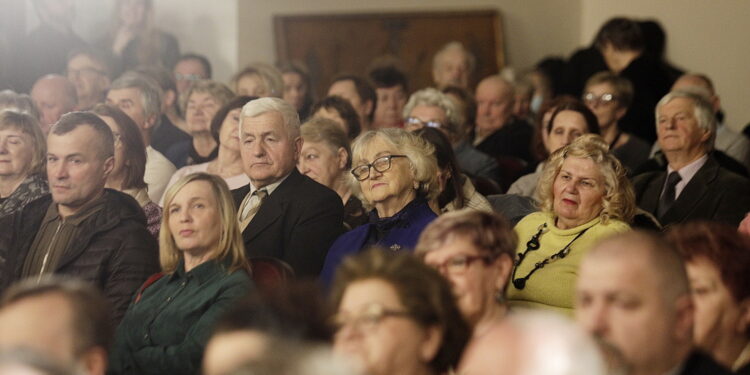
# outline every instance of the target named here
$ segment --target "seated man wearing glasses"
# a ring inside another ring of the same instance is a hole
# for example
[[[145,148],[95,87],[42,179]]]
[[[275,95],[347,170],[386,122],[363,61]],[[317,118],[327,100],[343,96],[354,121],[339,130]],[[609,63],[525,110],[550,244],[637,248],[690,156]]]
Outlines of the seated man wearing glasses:
[[[77,105],[76,110],[88,110],[97,104],[104,102],[112,80],[115,74],[112,57],[103,51],[91,48],[82,48],[72,52],[68,57],[65,75],[74,84],[77,95]]]
[[[320,271],[328,249],[343,230],[343,218],[344,212],[342,200],[334,191],[301,174],[296,167],[303,141],[300,135],[300,122],[296,109],[281,99],[268,97],[251,101],[243,107],[240,119],[240,152],[244,169],[250,181],[249,185],[232,191],[239,210],[239,216],[245,248],[249,259],[260,256],[277,258],[289,264],[299,277],[316,277]]]
[[[425,127],[436,128],[445,134],[451,142],[459,168],[466,174],[472,177],[480,177],[496,181],[500,179],[499,167],[495,159],[486,154],[479,151],[466,139],[463,128],[465,120],[464,115],[458,106],[453,102],[449,96],[433,88],[428,88],[416,92],[411,95],[403,111],[404,123],[404,128],[409,131],[415,131]]]
[[[422,231],[436,216],[427,203],[439,194],[437,179],[438,169],[433,146],[419,136],[397,128],[385,128],[366,132],[358,137],[352,145],[352,176],[358,183],[353,184],[353,194],[359,197],[366,209],[371,209],[369,223],[358,227],[338,238],[327,254],[321,278],[326,285],[330,283],[339,265],[345,257],[375,245],[394,251],[413,250]]]

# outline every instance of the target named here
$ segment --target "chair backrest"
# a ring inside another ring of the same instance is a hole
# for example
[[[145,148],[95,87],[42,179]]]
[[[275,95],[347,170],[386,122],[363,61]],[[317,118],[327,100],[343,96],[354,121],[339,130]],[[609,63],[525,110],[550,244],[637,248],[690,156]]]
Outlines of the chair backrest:
[[[290,265],[282,260],[276,258],[263,256],[249,258],[252,270],[252,278],[258,288],[263,289],[273,288],[278,286],[295,277],[294,271]]]

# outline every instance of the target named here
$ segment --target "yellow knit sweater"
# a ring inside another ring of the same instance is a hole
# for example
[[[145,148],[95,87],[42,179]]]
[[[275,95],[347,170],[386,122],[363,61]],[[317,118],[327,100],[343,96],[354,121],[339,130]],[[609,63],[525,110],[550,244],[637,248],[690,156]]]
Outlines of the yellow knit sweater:
[[[574,289],[579,265],[584,254],[598,241],[605,237],[629,230],[629,224],[615,220],[610,220],[607,225],[602,224],[598,218],[577,227],[565,230],[557,228],[553,216],[548,213],[536,212],[525,217],[514,227],[519,239],[516,253],[523,253],[527,248],[527,243],[545,222],[548,227],[539,238],[540,246],[537,251],[529,251],[515,272],[516,279],[525,277],[534,267],[536,263],[560,251],[582,231],[588,228],[586,232],[571,244],[570,251],[566,257],[553,259],[541,269],[536,270],[527,281],[524,289],[518,290],[510,280],[507,289],[507,295],[511,308],[540,308],[562,312],[572,316],[573,310]]]

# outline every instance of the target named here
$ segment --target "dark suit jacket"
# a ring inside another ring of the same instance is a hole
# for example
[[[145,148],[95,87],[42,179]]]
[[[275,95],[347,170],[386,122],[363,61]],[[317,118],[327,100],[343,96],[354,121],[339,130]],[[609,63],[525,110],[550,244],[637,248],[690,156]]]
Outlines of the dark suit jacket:
[[[244,243],[248,257],[269,256],[283,260],[293,268],[297,276],[306,277],[315,277],[320,273],[328,250],[333,242],[343,231],[343,204],[341,198],[332,190],[299,173],[296,168],[266,199],[255,216],[243,232]],[[249,185],[232,191],[237,208],[250,190]]]
[[[665,227],[671,224],[700,219],[725,222],[736,227],[750,209],[750,181],[721,167],[710,155],[708,159],[686,186],[673,205],[662,217],[658,218]],[[659,200],[667,175],[666,170],[643,173],[633,179],[638,206],[644,210],[656,215]]]
[[[686,359],[683,365],[682,371],[680,371],[678,375],[728,375],[732,373],[707,354],[698,350],[694,350]]]

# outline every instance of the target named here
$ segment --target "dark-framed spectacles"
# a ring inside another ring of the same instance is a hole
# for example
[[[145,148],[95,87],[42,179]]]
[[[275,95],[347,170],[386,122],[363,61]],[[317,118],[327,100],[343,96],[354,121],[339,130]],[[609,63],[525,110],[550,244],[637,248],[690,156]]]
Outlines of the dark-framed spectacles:
[[[405,122],[409,125],[414,128],[420,128],[429,127],[438,129],[443,127],[442,123],[438,121],[424,121],[418,118],[414,117],[408,117]]]
[[[384,319],[391,317],[410,317],[411,313],[405,310],[389,309],[379,303],[371,303],[366,305],[361,313],[356,315],[351,315],[338,313],[333,316],[330,321],[335,333],[337,333],[347,327],[352,327],[364,332],[374,332]]]
[[[370,168],[374,168],[377,172],[381,173],[385,172],[391,168],[391,159],[403,157],[406,158],[406,155],[385,155],[387,156],[380,157],[374,160],[372,163],[360,165],[352,169],[351,172],[358,181],[363,181],[370,177]]]
[[[583,95],[583,101],[587,104],[591,105],[598,104],[608,104],[619,99],[616,95],[610,93],[606,93],[598,96],[593,93],[589,92]]]
[[[486,266],[495,260],[495,257],[490,255],[457,255],[448,259],[441,263],[433,264],[427,264],[431,267],[436,269],[444,274],[451,275],[463,275],[475,261],[482,261]]]

